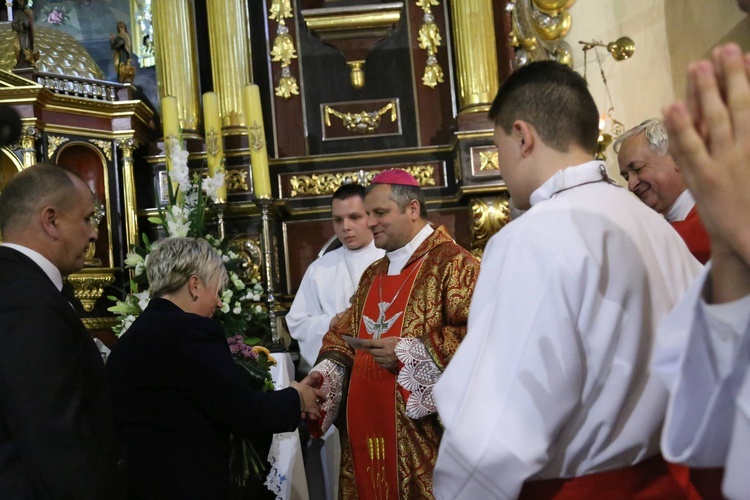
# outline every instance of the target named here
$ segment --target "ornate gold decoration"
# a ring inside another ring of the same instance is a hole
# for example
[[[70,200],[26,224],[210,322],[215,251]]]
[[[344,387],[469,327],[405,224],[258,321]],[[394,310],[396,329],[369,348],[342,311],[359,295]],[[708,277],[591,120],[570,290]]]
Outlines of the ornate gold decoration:
[[[119,320],[114,316],[109,317],[81,318],[81,320],[85,326],[89,330],[93,330],[110,329],[114,326],[119,325]]]
[[[227,186],[227,190],[230,192],[245,192],[249,190],[247,182],[248,173],[246,169],[227,169],[225,179]]]
[[[374,132],[379,126],[381,121],[381,117],[389,111],[391,112],[390,121],[394,122],[398,119],[397,110],[394,102],[389,102],[386,106],[376,111],[371,112],[363,111],[356,113],[342,113],[334,109],[329,106],[325,106],[325,125],[331,127],[330,114],[340,119],[347,130],[352,133],[363,134],[369,134]]]
[[[90,312],[92,311],[96,302],[102,295],[105,287],[113,283],[115,278],[113,269],[98,269],[94,271],[89,271],[85,269],[81,272],[69,275],[66,279],[74,287],[74,296],[81,301],[85,311]]]
[[[499,170],[498,155],[497,150],[493,151],[485,151],[479,152],[480,164],[480,171],[493,170]]]
[[[277,26],[276,36],[273,41],[273,46],[270,52],[273,62],[281,62],[282,75],[278,85],[275,89],[275,95],[288,100],[292,95],[299,95],[299,90],[295,77],[292,75],[289,67],[292,59],[296,59],[297,55],[293,40],[286,25],[286,19],[293,19],[293,10],[291,4],[291,0],[272,0],[268,18],[276,22]]]
[[[34,49],[39,52],[39,59],[35,65],[38,71],[80,78],[103,80],[105,75],[83,46],[70,35],[60,30],[42,25],[38,22],[34,27]],[[9,23],[2,23],[0,27],[0,69],[11,70],[16,62],[12,47],[15,37]]]
[[[431,11],[432,7],[440,5],[438,0],[417,0],[416,5],[424,10],[423,23],[419,31],[419,47],[427,51],[427,60],[424,74],[422,80],[424,85],[432,88],[436,87],[438,83],[444,83],[444,75],[441,66],[438,64],[436,56],[438,49],[441,45],[442,39],[439,28],[434,22],[434,16]]]
[[[365,171],[361,170],[354,172],[328,173],[292,176],[290,182],[291,189],[290,197],[324,195],[331,194],[337,190],[341,185],[349,183],[356,183],[366,186],[370,184],[372,179],[383,170],[373,170]],[[413,165],[406,167],[399,167],[413,175],[417,181],[420,187],[435,186],[435,181],[433,177],[434,165]]]
[[[471,233],[472,243],[471,241],[472,253],[476,256],[481,258],[485,246],[489,239],[510,221],[510,211],[509,200],[507,192],[500,195],[495,200],[487,199],[472,199],[469,204],[472,218]]]
[[[116,140],[116,145],[122,152],[123,189],[127,248],[138,244],[138,225],[136,209],[136,195],[133,165],[133,152],[138,145],[134,138],[125,138]]]
[[[515,66],[522,66],[532,61],[552,59],[571,66],[573,61],[572,51],[569,45],[562,40],[569,31],[571,24],[571,17],[568,10],[576,0],[510,0],[506,7],[512,14],[512,30],[509,41],[510,45],[515,48]]]
[[[47,136],[48,142],[48,159],[52,159],[53,156],[58,147],[64,143],[70,140],[70,139],[66,137],[49,135]]]
[[[112,143],[109,141],[100,140],[96,139],[89,139],[89,142],[95,145],[101,149],[108,161],[112,161]]]
[[[19,141],[22,154],[24,167],[27,168],[33,165],[37,162],[36,149],[35,145],[36,141],[40,136],[40,132],[32,124],[23,126],[21,135]]]
[[[241,268],[238,275],[243,282],[249,282],[254,279],[261,283],[262,279],[261,273],[262,259],[262,252],[257,237],[254,238],[249,235],[240,235],[230,239],[229,247],[240,254],[242,261]]]

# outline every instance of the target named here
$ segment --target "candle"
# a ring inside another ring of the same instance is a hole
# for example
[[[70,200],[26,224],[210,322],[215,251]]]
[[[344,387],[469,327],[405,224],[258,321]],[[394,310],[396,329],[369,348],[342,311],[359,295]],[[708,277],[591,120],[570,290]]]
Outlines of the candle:
[[[182,147],[181,129],[179,123],[178,102],[176,97],[170,96],[166,96],[161,99],[161,113],[164,141],[164,148],[166,160],[166,168],[169,173],[172,169],[172,164],[171,155],[173,142]],[[170,183],[173,193],[177,192],[177,184],[173,181]]]
[[[179,124],[178,107],[177,98],[172,96],[164,96],[161,101],[161,108],[163,133],[165,141],[165,143],[170,136],[176,138],[181,146],[181,132]]]
[[[243,90],[243,98],[244,112],[248,129],[248,136],[250,148],[251,165],[253,177],[253,187],[256,198],[271,198],[271,188],[267,154],[260,97],[259,86],[252,84],[247,84]]]
[[[205,129],[205,137],[207,157],[208,175],[213,178],[218,173],[225,174],[224,167],[223,139],[221,132],[221,120],[219,110],[218,98],[216,92],[207,92],[203,94],[203,110]],[[220,202],[226,200],[226,178],[217,189],[217,197]]]

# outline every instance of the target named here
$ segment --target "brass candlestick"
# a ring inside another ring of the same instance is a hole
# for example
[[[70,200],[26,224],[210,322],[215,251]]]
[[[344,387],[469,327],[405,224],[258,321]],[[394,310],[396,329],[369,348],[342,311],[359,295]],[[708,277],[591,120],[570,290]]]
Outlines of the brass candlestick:
[[[225,230],[224,215],[226,207],[226,202],[224,201],[213,202],[213,207],[216,213],[217,218],[218,230],[218,239],[223,241],[225,237]]]
[[[272,255],[271,237],[270,208],[273,203],[273,199],[269,197],[255,198],[256,205],[261,209],[262,231],[260,240],[260,244],[264,262],[263,267],[266,280],[267,292],[267,305],[271,334],[271,344],[268,346],[271,351],[280,351],[286,348],[280,336],[277,321],[276,310],[276,302],[274,294],[273,276],[274,266]]]

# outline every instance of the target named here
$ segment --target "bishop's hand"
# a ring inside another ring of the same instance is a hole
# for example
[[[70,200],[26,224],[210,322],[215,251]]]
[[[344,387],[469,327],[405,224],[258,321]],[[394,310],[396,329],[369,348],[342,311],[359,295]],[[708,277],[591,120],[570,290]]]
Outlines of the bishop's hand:
[[[373,357],[377,364],[383,368],[395,373],[398,371],[398,359],[395,353],[395,348],[401,337],[386,337],[388,338],[373,339],[366,342],[364,346]]]

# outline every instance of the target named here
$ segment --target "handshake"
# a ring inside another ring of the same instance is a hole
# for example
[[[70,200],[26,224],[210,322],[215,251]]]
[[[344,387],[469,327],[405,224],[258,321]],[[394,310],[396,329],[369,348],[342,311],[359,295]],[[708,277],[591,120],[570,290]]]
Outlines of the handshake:
[[[327,396],[318,388],[322,382],[322,375],[317,372],[313,372],[301,382],[292,382],[290,386],[297,390],[300,396],[302,418],[310,420],[316,420],[321,417],[320,410],[321,404],[325,401]]]

